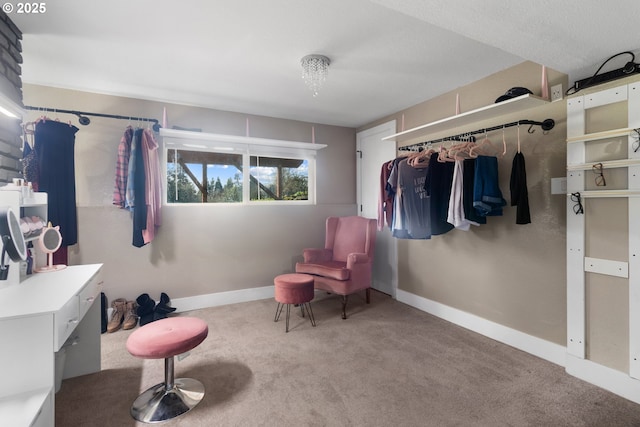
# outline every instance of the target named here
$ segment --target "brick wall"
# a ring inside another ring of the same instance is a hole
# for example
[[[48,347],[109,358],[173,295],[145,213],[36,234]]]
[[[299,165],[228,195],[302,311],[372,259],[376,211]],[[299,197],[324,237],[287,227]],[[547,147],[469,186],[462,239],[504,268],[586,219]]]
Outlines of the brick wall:
[[[23,106],[21,73],[22,55],[22,48],[21,43],[22,33],[4,12],[0,11],[0,92],[19,106]],[[16,177],[21,177],[21,158],[22,134],[20,121],[16,119],[10,119],[0,113],[0,140],[0,186]]]

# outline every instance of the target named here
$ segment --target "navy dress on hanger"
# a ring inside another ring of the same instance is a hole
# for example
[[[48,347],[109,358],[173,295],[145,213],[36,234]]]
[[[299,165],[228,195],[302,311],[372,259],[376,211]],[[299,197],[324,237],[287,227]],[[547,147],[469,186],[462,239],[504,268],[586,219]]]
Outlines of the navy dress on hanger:
[[[38,157],[39,173],[38,191],[48,193],[48,220],[54,226],[59,225],[62,238],[61,246],[65,247],[77,244],[77,222],[74,149],[75,143],[75,135],[79,129],[71,124],[52,120],[42,120],[35,125],[35,151]]]

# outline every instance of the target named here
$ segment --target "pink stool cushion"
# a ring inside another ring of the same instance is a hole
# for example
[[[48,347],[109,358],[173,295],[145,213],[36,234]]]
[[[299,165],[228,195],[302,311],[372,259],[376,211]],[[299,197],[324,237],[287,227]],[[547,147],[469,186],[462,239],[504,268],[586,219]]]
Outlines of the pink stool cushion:
[[[208,336],[208,327],[207,323],[200,319],[191,317],[172,317],[154,321],[143,326],[132,333],[128,338],[126,343],[126,347],[130,354],[136,357],[150,359],[158,359],[171,357],[188,351],[199,345]]]
[[[280,275],[274,278],[275,292],[275,300],[280,303],[285,304],[299,304],[311,301],[314,297],[314,280],[313,276],[295,273]]]

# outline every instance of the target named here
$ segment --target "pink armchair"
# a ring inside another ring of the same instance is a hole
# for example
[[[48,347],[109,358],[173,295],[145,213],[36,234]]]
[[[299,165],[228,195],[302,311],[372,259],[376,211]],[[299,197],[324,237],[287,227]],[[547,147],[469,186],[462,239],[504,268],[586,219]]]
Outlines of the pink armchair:
[[[303,249],[304,262],[296,262],[296,272],[314,275],[314,288],[322,290],[342,296],[342,318],[346,320],[346,307],[348,295],[366,289],[366,302],[370,304],[370,290],[372,275],[372,268],[376,234],[376,220],[357,216],[350,216],[346,217],[328,217],[326,223],[325,249]]]

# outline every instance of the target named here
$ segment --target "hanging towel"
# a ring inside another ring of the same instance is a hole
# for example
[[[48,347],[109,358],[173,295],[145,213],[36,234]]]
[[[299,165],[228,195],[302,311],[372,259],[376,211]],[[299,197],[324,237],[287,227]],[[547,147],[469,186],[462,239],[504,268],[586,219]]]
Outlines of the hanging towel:
[[[525,160],[523,155],[521,152],[517,152],[513,159],[510,181],[511,206],[516,206],[516,224],[526,224],[531,223],[526,176]]]

